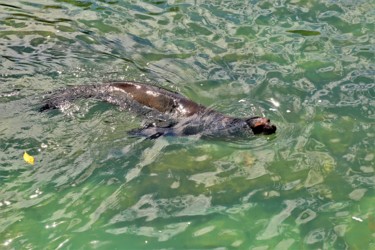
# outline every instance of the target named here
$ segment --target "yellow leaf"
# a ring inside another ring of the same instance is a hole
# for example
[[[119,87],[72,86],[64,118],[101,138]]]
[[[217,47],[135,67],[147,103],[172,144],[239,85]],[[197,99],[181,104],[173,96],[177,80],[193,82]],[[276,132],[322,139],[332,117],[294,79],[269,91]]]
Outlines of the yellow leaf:
[[[24,160],[28,163],[33,165],[35,161],[33,156],[30,155],[26,152],[24,152],[23,157]]]

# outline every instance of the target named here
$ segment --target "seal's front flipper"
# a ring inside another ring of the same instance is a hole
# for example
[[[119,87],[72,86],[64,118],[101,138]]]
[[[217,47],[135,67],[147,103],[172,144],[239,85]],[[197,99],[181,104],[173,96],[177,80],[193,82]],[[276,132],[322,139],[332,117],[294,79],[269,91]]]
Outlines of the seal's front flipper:
[[[173,128],[168,128],[170,127],[165,128],[157,127],[151,127],[153,126],[139,129],[135,129],[128,132],[129,135],[136,136],[140,136],[145,137],[149,139],[156,139],[160,137],[161,136],[172,136],[174,135]]]
[[[160,138],[158,137],[165,135],[163,134],[164,133],[158,132],[146,138],[151,140],[155,139]]]
[[[52,109],[56,109],[58,108],[54,105],[50,105],[49,103],[47,103],[45,104],[38,109],[39,112],[42,112],[47,111]]]
[[[149,123],[145,123],[147,124],[143,126],[143,129],[146,129],[154,127],[155,128],[171,128],[177,124],[177,121],[172,120],[158,119],[153,122]]]

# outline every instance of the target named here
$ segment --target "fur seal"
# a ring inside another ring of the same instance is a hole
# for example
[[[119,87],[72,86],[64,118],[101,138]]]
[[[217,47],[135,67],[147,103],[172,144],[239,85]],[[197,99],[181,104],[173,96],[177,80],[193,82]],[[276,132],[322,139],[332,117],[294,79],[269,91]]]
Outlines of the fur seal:
[[[258,134],[273,134],[276,130],[276,126],[270,123],[270,120],[264,117],[258,117],[240,118],[228,116],[192,101],[179,93],[155,86],[136,82],[125,81],[127,82],[113,82],[101,85],[85,85],[68,88],[58,91],[48,98],[43,106],[40,110],[42,111],[61,107],[65,103],[81,98],[93,98],[111,103],[133,111],[154,121],[141,129],[130,131],[131,134],[146,136],[150,138],[156,138],[163,135],[175,135],[179,136],[198,135],[206,137],[227,137],[242,136]]]

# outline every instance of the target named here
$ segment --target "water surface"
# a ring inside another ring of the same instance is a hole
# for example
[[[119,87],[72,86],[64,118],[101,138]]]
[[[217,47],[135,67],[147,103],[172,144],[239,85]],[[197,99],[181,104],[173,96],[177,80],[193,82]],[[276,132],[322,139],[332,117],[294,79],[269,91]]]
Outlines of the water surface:
[[[0,1],[0,248],[15,249],[225,249],[375,249],[374,166],[375,158],[375,54],[375,4],[371,1],[172,1],[78,1],[74,0]],[[81,100],[63,111],[37,112],[44,95],[50,91],[72,85],[108,82],[112,80],[133,80],[155,84],[177,91],[198,102],[229,114],[240,116],[263,115],[269,117],[278,127],[277,135],[255,137],[250,140],[208,140],[170,137],[148,140],[128,136],[126,132],[140,126],[141,119],[133,114],[93,100]],[[22,160],[24,150],[36,157],[36,165],[29,165]]]

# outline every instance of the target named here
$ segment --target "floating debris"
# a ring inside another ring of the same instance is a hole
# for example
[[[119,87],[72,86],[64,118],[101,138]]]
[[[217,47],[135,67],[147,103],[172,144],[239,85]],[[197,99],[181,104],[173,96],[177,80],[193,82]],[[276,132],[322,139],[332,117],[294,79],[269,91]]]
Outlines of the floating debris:
[[[24,161],[32,165],[34,165],[35,161],[34,157],[30,155],[25,151],[23,155],[23,159],[26,160]]]

